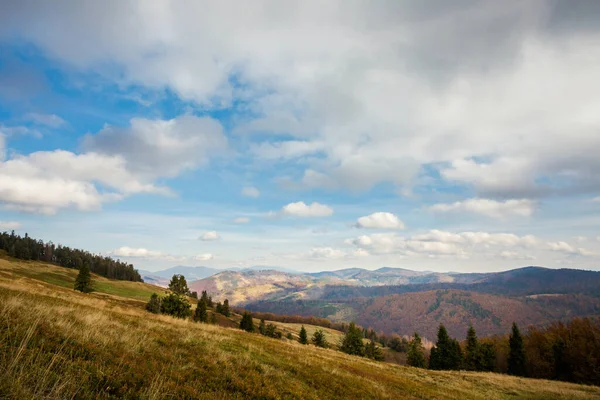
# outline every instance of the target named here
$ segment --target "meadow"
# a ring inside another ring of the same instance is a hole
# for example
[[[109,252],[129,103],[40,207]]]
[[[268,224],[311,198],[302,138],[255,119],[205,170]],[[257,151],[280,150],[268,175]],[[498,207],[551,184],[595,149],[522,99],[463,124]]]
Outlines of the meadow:
[[[188,398],[193,399],[434,399],[600,399],[600,388],[561,382],[518,378],[492,373],[456,372],[439,372],[395,365],[347,355],[335,350],[302,345],[293,340],[273,339],[231,328],[151,314],[144,310],[143,291],[153,291],[151,286],[138,283],[103,280],[95,276],[99,290],[89,294],[77,293],[67,285],[72,270],[63,278],[59,267],[5,259],[0,262],[0,398],[20,399],[109,398],[154,399]]]

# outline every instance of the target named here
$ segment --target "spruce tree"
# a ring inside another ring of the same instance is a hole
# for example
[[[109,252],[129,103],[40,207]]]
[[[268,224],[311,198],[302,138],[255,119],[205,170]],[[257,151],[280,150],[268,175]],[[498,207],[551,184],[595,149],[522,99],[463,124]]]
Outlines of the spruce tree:
[[[523,339],[520,333],[518,326],[513,321],[512,329],[511,333],[509,337],[509,345],[510,349],[508,359],[508,373],[512,375],[521,376],[525,376],[526,372],[525,366],[526,362],[525,350],[524,348]]]
[[[260,321],[258,330],[261,335],[265,335],[266,331],[265,325],[265,321],[266,320],[262,319]]]
[[[340,346],[340,350],[348,354],[355,355],[363,356],[364,354],[363,331],[353,322],[351,322],[345,335]]]
[[[76,290],[84,293],[88,293],[92,291],[91,280],[91,275],[89,267],[87,264],[83,264],[80,269],[75,281],[74,288]]]
[[[302,325],[299,335],[299,342],[302,344],[308,344],[308,339],[307,332],[304,326]]]
[[[179,274],[174,274],[169,284],[168,289],[170,290],[174,293],[180,295],[188,295],[189,293],[189,289],[187,285],[187,282],[184,276]]]
[[[194,314],[194,321],[201,322],[205,323],[208,322],[208,318],[206,302],[202,299],[197,302],[197,307]]]
[[[377,361],[383,361],[385,358],[383,352],[380,347],[376,344],[374,339],[371,339],[369,343],[365,346],[365,352],[364,352],[366,357]]]
[[[153,293],[149,301],[146,305],[146,310],[153,313],[157,314],[161,312],[161,300],[157,293]]]
[[[491,343],[480,343],[478,366],[480,371],[492,372],[496,371],[496,351],[494,345]]]
[[[161,308],[162,312],[165,314],[171,315],[178,318],[186,318],[192,315],[191,306],[185,297],[178,295],[174,293],[170,293],[162,299]]]
[[[462,354],[459,343],[455,340],[449,337],[446,329],[442,323],[438,329],[438,333],[436,345],[431,351],[429,367],[430,369],[439,370],[455,370],[460,368],[462,359]]]
[[[426,368],[426,360],[423,346],[421,337],[415,332],[413,339],[409,344],[409,350],[407,356],[407,365],[420,368]]]
[[[209,306],[209,298],[206,290],[203,290],[201,293],[201,297],[200,299],[204,301],[207,306]]]
[[[222,306],[222,314],[227,317],[229,317],[230,316],[230,312],[229,303],[228,299],[225,299]]]
[[[465,367],[467,370],[476,371],[480,370],[479,359],[480,359],[479,352],[479,345],[475,330],[471,324],[467,332],[466,344],[465,353]]]
[[[240,322],[240,329],[250,332],[254,332],[254,325],[252,317],[250,313],[246,312],[244,312],[242,318]]]
[[[222,314],[223,308],[222,310],[222,305],[219,301],[218,303],[217,301],[215,309],[217,313],[218,313]]]
[[[217,320],[216,315],[213,311],[210,316],[210,323],[213,324],[217,324]]]
[[[322,347],[324,348],[328,347],[328,344],[325,337],[323,330],[319,329],[317,329],[314,333],[312,338],[311,340],[314,345],[318,347]]]

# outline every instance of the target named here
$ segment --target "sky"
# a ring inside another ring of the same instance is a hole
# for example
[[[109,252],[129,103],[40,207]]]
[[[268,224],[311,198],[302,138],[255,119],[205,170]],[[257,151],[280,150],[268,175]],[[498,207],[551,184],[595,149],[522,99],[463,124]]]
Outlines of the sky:
[[[5,0],[0,3],[0,228],[118,258],[150,271],[182,264],[223,268],[263,265],[313,271],[358,267],[374,269],[384,266],[436,271],[487,272],[534,265],[600,270],[600,4],[597,0],[504,2],[492,1],[259,1],[55,1]]]

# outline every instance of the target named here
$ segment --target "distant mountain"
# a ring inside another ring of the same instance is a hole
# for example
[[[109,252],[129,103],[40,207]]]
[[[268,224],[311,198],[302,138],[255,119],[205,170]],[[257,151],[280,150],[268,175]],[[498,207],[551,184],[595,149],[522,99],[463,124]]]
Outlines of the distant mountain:
[[[170,279],[159,276],[154,272],[149,271],[145,270],[138,270],[138,271],[142,278],[145,283],[151,284],[163,287],[167,287],[170,280]]]
[[[173,275],[180,274],[184,276],[188,282],[205,278],[214,274],[221,272],[223,270],[208,267],[200,266],[175,266],[170,268],[163,270],[152,272],[147,271],[149,276],[159,277],[170,281]]]
[[[275,266],[264,266],[258,265],[256,266],[245,267],[233,268],[229,268],[226,270],[237,271],[272,271],[272,270],[286,273],[291,274],[304,274],[304,273],[283,267]]]

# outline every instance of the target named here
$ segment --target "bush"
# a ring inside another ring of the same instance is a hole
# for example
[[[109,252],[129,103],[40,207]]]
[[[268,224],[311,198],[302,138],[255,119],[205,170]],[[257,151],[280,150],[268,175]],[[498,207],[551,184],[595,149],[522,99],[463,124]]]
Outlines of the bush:
[[[146,305],[146,310],[153,313],[158,314],[161,312],[161,298],[155,293],[153,293],[149,301]]]
[[[171,293],[162,299],[161,309],[162,313],[170,315],[179,318],[186,318],[192,315],[191,306],[187,300],[183,297],[173,293]]]

